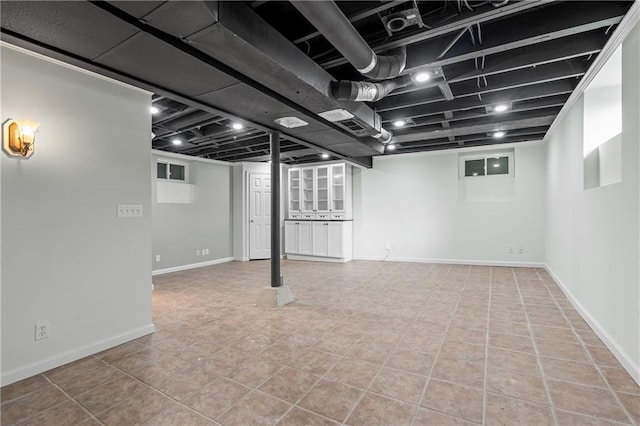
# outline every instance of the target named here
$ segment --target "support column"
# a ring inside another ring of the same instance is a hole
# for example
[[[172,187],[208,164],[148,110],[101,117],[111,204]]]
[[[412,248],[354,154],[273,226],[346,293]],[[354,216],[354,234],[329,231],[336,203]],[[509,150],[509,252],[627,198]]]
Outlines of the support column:
[[[280,177],[280,136],[279,132],[270,132],[271,166],[271,245],[271,285],[263,289],[259,295],[256,305],[263,307],[281,307],[294,301],[294,297],[289,287],[283,283],[280,268],[280,190],[281,186]]]
[[[271,237],[270,241],[271,251],[271,287],[280,287],[282,284],[282,278],[280,270],[280,176],[280,136],[279,132],[273,132],[269,134],[270,138],[271,170]]]

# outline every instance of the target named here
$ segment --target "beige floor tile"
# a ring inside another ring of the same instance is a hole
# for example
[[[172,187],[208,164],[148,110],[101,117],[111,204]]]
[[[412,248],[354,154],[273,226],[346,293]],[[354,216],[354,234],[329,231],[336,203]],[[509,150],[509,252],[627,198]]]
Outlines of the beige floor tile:
[[[640,396],[636,394],[629,394],[618,392],[617,393],[618,398],[629,414],[634,421],[638,424],[640,424]]]
[[[5,425],[11,425],[25,420],[39,413],[63,402],[69,400],[66,396],[52,385],[48,383],[37,391],[28,394],[24,396],[2,405],[1,414],[1,423]]]
[[[282,366],[273,362],[260,358],[254,356],[246,359],[239,363],[235,369],[230,373],[226,377],[250,387],[256,387],[272,376],[275,372],[279,370]]]
[[[210,418],[214,418],[226,411],[237,401],[249,393],[252,389],[220,377],[185,397],[182,402],[188,406]]]
[[[254,391],[246,397],[237,402],[225,413],[218,417],[217,421],[226,426],[244,426],[249,424],[254,425],[274,425],[289,410],[290,405],[284,402],[262,393]]]
[[[584,348],[582,344],[566,343],[557,341],[542,339],[535,339],[535,345],[539,355],[541,356],[567,360],[585,363],[592,363],[590,356]]]
[[[323,352],[313,349],[309,349],[289,363],[290,366],[297,368],[311,374],[318,375],[323,375],[330,369],[331,369],[340,358],[338,355],[331,353]]]
[[[329,426],[338,425],[338,423],[305,410],[295,407],[286,415],[286,416],[277,423],[277,426]]]
[[[432,379],[427,386],[424,396],[420,404],[422,407],[429,408],[442,413],[477,423],[483,422],[483,392],[480,390]]]
[[[92,369],[86,371],[72,378],[58,384],[62,390],[72,397],[76,396],[123,376],[123,374],[113,367],[103,363]]]
[[[527,400],[527,401],[545,404],[549,403],[542,377],[504,370],[492,368],[487,370],[487,380],[486,389],[487,391],[505,396]]]
[[[480,362],[454,360],[439,358],[434,366],[432,373],[432,377],[462,385],[479,388],[483,388],[484,384],[484,372],[485,368],[484,363]]]
[[[307,373],[303,371],[288,367],[284,367],[258,388],[262,391],[290,403],[294,403],[310,390],[313,385],[319,380],[319,377]]]
[[[414,375],[403,371],[387,368],[383,368],[374,380],[369,387],[370,391],[414,404],[418,403],[427,380],[426,377]]]
[[[488,351],[488,367],[491,369],[497,369],[531,375],[541,375],[537,357],[534,355],[526,353],[507,350],[494,347],[490,347]]]
[[[504,396],[488,393],[486,400],[486,416],[485,425],[549,425],[553,424],[553,417],[550,405],[536,404],[517,399],[509,398]]]
[[[436,412],[429,409],[419,408],[417,411],[414,421],[413,426],[468,426],[477,424],[479,423],[473,423],[459,418],[453,417]]]
[[[409,404],[387,398],[377,395],[366,393],[347,420],[346,424],[355,426],[358,425],[368,426],[378,425],[382,426],[391,425],[410,425],[413,419],[416,407]]]
[[[623,424],[629,424],[610,421],[601,418],[589,416],[584,415],[565,411],[561,410],[555,410],[557,421],[558,426],[620,426]]]
[[[433,355],[426,353],[404,349],[399,349],[391,353],[385,364],[386,368],[387,367],[403,370],[414,374],[423,375],[428,375],[433,365],[435,358]]]
[[[79,406],[76,402],[69,400],[53,407],[36,416],[30,418],[26,421],[20,424],[22,426],[49,426],[74,425],[79,424],[90,418],[89,414]]]
[[[326,374],[327,378],[352,386],[366,389],[382,367],[378,364],[346,357],[336,363],[332,369]]]
[[[173,403],[172,400],[151,389],[147,389],[117,405],[101,413],[96,416],[101,422],[108,426],[119,426],[125,424],[142,424],[161,412],[169,405]]]
[[[490,332],[489,335],[489,345],[494,347],[511,350],[534,354],[535,352],[532,340],[529,336],[524,336]]]
[[[123,376],[94,389],[80,395],[74,399],[90,412],[95,415],[104,411],[148,389],[149,387],[129,377]]]
[[[44,373],[47,377],[77,397],[77,402],[109,424],[197,424],[242,423],[325,424],[332,422],[376,423],[395,417],[404,419],[405,414],[392,415],[396,407],[414,406],[428,376],[433,384],[423,398],[436,408],[418,408],[414,424],[469,424],[482,421],[482,407],[487,411],[487,424],[499,419],[547,424],[548,406],[541,380],[548,382],[559,424],[598,424],[639,422],[640,392],[599,338],[587,325],[543,269],[355,261],[344,264],[282,261],[283,273],[293,285],[297,301],[283,309],[261,309],[246,301],[255,299],[265,276],[269,274],[269,261],[233,262],[154,277],[153,317],[157,332]],[[72,419],[80,412],[41,375],[2,388],[2,423],[9,425],[15,420],[41,419],[49,408],[53,419]],[[486,407],[480,403],[486,381],[489,391]],[[272,402],[285,411],[269,414]],[[89,418],[78,423],[94,426],[97,420]],[[538,354],[545,366],[544,373],[538,367]],[[176,397],[190,408],[175,403]],[[290,408],[299,400],[303,407]],[[433,393],[439,386],[447,391]],[[121,369],[141,382],[121,373]]]
[[[628,422],[629,419],[611,391],[606,389],[591,387],[559,381],[553,380],[547,380],[549,391],[555,407],[560,409],[593,416],[620,422]]]
[[[556,359],[552,358],[540,357],[540,361],[545,375],[548,378],[556,379],[590,386],[607,387],[594,363],[588,364]]]
[[[331,381],[323,379],[311,389],[311,390],[297,405],[339,422],[343,422],[360,399],[363,392],[355,388]]]
[[[633,394],[640,395],[640,387],[623,368],[602,367],[600,369],[611,388],[615,391],[623,392]]]
[[[43,375],[37,375],[32,377],[19,381],[1,388],[1,401],[3,405],[15,399],[36,391],[40,390],[50,385]]]
[[[618,367],[620,364],[611,352],[607,348],[598,346],[586,346],[587,351],[590,353],[593,359],[597,364],[607,366],[614,367]]]

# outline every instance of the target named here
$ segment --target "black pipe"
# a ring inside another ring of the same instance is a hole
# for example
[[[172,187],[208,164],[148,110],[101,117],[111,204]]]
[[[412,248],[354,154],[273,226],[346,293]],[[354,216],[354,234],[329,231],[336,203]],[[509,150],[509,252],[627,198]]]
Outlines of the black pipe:
[[[413,82],[409,74],[380,82],[354,81],[340,81],[331,83],[331,91],[333,98],[337,100],[360,101],[377,101],[383,98],[395,89],[409,86]]]
[[[271,240],[270,244],[271,252],[271,287],[276,288],[282,286],[282,278],[280,272],[280,136],[279,132],[273,132],[269,134],[270,138],[271,170]]]
[[[391,55],[385,56],[378,56],[361,36],[348,19],[333,1],[313,1],[291,0],[292,5],[311,23],[315,26],[330,43],[363,75],[374,80],[380,80],[397,77],[404,69],[406,64],[406,48],[402,47],[393,50]]]

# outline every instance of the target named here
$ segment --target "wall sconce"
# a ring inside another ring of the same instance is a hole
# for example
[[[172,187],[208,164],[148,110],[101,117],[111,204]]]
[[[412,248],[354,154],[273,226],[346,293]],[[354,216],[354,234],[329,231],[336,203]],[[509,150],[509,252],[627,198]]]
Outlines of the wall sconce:
[[[9,119],[3,123],[3,130],[2,137],[4,150],[8,155],[26,158],[30,157],[33,154],[34,148],[36,129],[40,126],[40,123],[28,120],[17,120]]]

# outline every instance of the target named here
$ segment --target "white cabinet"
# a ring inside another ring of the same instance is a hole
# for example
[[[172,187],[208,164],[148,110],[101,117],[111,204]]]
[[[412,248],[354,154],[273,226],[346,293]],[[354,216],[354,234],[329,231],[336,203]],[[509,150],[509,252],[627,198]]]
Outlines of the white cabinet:
[[[285,252],[288,258],[294,260],[317,260],[322,261],[345,262],[352,259],[352,221],[346,221],[288,220],[287,220],[285,220]]]
[[[303,255],[312,255],[312,222],[308,221],[285,221],[285,253],[291,253]]]
[[[351,208],[352,204],[351,197],[351,166],[345,163],[335,163],[288,169],[288,193],[289,197],[287,217],[291,219],[343,220],[352,218]]]

